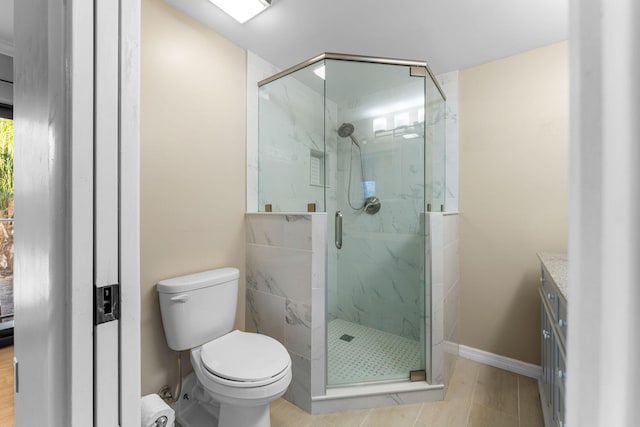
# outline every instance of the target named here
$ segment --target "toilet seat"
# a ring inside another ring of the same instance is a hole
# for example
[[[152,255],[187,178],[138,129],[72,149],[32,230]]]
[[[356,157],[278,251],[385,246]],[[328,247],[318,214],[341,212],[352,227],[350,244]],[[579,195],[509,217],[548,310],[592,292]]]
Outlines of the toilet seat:
[[[285,376],[290,369],[291,360],[287,351],[281,343],[268,336],[236,330],[203,345],[200,352],[200,359],[206,375],[214,381],[227,386],[244,388],[264,386],[276,382]]]

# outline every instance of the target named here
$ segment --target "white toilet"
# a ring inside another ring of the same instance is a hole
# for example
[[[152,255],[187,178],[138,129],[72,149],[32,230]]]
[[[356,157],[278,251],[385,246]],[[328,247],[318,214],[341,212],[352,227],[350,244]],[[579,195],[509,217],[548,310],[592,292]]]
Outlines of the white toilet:
[[[168,346],[175,351],[190,350],[191,361],[197,380],[212,399],[220,404],[218,427],[270,427],[269,403],[284,394],[291,381],[291,360],[286,348],[269,336],[232,330],[236,312],[239,271],[234,268],[222,268],[161,281],[157,285],[164,329]],[[211,423],[207,427],[216,425],[212,416]]]

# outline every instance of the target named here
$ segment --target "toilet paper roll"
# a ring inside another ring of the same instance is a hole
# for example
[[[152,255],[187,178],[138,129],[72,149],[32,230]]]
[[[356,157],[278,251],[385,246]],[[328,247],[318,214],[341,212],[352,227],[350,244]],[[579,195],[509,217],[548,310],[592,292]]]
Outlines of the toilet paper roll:
[[[175,415],[174,410],[165,403],[159,395],[155,394],[151,394],[142,397],[141,402],[141,427],[160,427],[162,424],[156,422],[163,416],[167,418],[167,422],[163,426],[170,427],[174,427]]]

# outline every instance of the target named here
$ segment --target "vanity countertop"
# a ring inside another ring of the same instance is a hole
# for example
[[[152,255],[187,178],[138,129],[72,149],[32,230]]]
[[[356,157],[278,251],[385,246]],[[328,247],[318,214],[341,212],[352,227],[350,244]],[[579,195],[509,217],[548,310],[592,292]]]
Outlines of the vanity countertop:
[[[567,261],[567,254],[547,253],[538,253],[538,257],[549,273],[552,279],[555,283],[565,299],[568,299]]]

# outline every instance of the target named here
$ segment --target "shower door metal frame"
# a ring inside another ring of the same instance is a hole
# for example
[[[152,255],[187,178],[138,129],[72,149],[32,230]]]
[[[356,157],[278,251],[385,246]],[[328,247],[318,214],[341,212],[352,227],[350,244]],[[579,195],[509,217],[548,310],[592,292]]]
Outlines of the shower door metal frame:
[[[430,68],[427,62],[423,61],[407,60],[391,58],[343,54],[326,52],[295,65],[258,82],[258,87],[265,85],[286,76],[315,63],[328,59],[348,61],[368,63],[382,64],[425,68],[429,76],[436,86],[444,100],[446,101],[446,95],[434,74]]]
[[[331,53],[324,53],[286,69],[274,75],[259,82],[258,87],[265,85],[316,63],[327,60],[336,60],[376,64],[393,65],[398,66],[409,67],[409,75],[415,77],[422,77],[425,81],[428,77],[434,84],[442,97],[444,102],[446,102],[446,95],[429,66],[427,62],[389,58]],[[336,212],[336,229],[335,244],[338,249],[342,249],[342,216],[341,212]],[[427,382],[432,380],[432,358],[425,355],[425,370]],[[329,376],[328,364],[327,331],[325,331],[325,346],[326,350],[325,369],[325,394],[328,387],[328,374]],[[424,351],[431,353],[432,349],[432,331],[433,327],[431,327],[426,338]],[[427,265],[425,265],[423,279],[426,287],[431,275],[430,271],[427,271]],[[428,306],[425,299],[424,314],[432,311],[432,301],[429,297]],[[428,244],[430,243],[425,240],[423,248],[423,254],[426,254]],[[355,383],[347,386],[361,386],[369,383],[365,382],[363,383]],[[422,74],[415,68],[422,68],[426,70],[426,74]],[[424,92],[423,93],[425,106],[426,108],[426,83]],[[427,123],[425,119],[423,125],[425,129],[424,135],[426,135],[426,129]],[[426,214],[426,193],[425,196],[425,207],[423,211]],[[337,227],[339,223],[340,236],[338,236]],[[423,217],[425,222],[422,226],[426,226],[426,218]],[[426,138],[424,141],[426,145]]]

